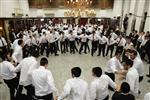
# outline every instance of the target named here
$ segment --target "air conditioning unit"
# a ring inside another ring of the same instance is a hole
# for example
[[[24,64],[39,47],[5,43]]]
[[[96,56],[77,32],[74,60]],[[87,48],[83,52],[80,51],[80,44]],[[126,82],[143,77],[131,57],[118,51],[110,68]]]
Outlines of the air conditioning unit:
[[[55,14],[53,13],[45,13],[45,16],[48,17],[55,17]]]

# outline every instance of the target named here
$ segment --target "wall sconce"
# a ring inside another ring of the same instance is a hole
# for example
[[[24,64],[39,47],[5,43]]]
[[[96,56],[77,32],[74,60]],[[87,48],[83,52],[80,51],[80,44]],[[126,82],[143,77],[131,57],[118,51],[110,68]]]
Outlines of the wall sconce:
[[[3,29],[3,27],[0,27],[0,31],[4,30]]]

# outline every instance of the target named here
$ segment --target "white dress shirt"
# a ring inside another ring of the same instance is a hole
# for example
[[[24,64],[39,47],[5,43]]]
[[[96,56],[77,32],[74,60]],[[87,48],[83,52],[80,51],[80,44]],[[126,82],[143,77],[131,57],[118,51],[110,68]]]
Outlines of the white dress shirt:
[[[14,41],[12,45],[12,48],[15,49],[18,45],[18,40],[19,40],[21,39],[18,39],[14,40]]]
[[[7,46],[7,42],[6,42],[5,38],[1,37],[0,40],[0,47],[2,47]]]
[[[15,68],[15,72],[22,72],[20,74],[20,78],[19,83],[20,85],[27,86],[31,84],[32,84],[31,75],[33,71],[34,70],[38,68],[38,63],[35,58],[36,57],[31,57],[33,56],[25,58],[20,62],[20,64]]]
[[[12,59],[17,63],[20,63],[22,61],[23,57],[23,52],[22,47],[18,45],[17,47],[16,45],[16,49],[15,47],[14,51],[12,55]]]
[[[75,41],[75,38],[78,37],[74,34],[69,34],[68,37],[69,41]]]
[[[117,41],[118,46],[125,46],[126,42],[127,41],[123,38],[117,38],[116,43]]]
[[[107,40],[107,45],[109,46],[115,44],[117,42],[112,38],[108,39]]]
[[[144,97],[144,100],[150,100],[150,92],[148,93],[146,93]]]
[[[138,96],[139,86],[139,76],[137,70],[133,67],[131,67],[128,71],[126,75],[126,80],[127,82],[130,86],[131,93],[135,96]]]
[[[57,92],[57,90],[54,84],[54,81],[51,71],[50,71],[46,69],[45,68],[44,66],[40,66],[39,68],[33,71],[32,76],[32,83],[35,88],[35,95],[38,96],[44,96],[54,92]]]
[[[119,70],[122,70],[123,68],[123,67],[120,62],[116,57],[114,57],[110,59],[107,64],[106,68],[106,72],[110,73],[114,73]]]
[[[93,82],[91,83],[90,88],[90,100],[102,100],[106,98],[109,94],[108,85],[112,86],[115,90],[116,86],[116,85],[107,75],[103,75],[99,78],[95,78]]]
[[[81,42],[86,42],[88,37],[86,34],[83,34],[78,37],[81,39]]]
[[[100,37],[96,34],[91,34],[91,36],[90,34],[88,38],[93,41],[98,41]]]
[[[55,33],[51,33],[47,35],[47,39],[49,43],[53,43],[57,41],[57,40],[60,38],[56,36]]]
[[[133,61],[133,67],[135,67],[135,68],[138,72],[139,76],[144,76],[144,66],[143,62],[140,58],[136,57]]]
[[[65,85],[64,88],[63,92],[62,93],[58,98],[58,100],[61,100],[65,98],[66,97],[68,97],[68,100],[90,100],[89,97],[88,89],[88,85],[84,80],[77,78],[73,78],[68,80],[67,80]]]
[[[117,39],[118,35],[115,33],[113,32],[110,34],[111,36],[114,40]]]
[[[63,42],[66,40],[67,36],[65,34],[63,35],[61,34],[59,39],[62,43]]]
[[[0,65],[0,75],[3,79],[8,80],[10,80],[16,77],[16,73],[14,72],[15,68],[14,65],[7,61],[3,61]]]
[[[99,40],[99,44],[103,44],[107,43],[108,38],[107,40],[106,36],[100,36]]]
[[[47,43],[47,40],[46,35],[42,35],[39,40],[39,42],[40,44],[45,43]]]

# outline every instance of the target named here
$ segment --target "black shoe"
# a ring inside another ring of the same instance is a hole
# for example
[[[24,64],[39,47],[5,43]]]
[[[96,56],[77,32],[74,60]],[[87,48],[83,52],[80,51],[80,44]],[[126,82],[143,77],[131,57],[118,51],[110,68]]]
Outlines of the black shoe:
[[[59,54],[55,54],[55,56],[59,56]]]
[[[148,80],[148,83],[150,83],[150,80]]]
[[[149,74],[145,75],[150,78],[150,75]]]
[[[141,91],[139,89],[138,94],[141,94]]]

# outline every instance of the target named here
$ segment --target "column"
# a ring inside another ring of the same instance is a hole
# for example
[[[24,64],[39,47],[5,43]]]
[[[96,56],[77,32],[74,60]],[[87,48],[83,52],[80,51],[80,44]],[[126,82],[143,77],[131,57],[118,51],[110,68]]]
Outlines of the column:
[[[135,14],[134,13],[138,10],[135,8],[137,8],[136,4],[137,6],[137,1],[139,0],[130,0],[130,6],[129,13]],[[127,34],[128,35],[129,35],[132,29],[133,22],[135,19],[136,18],[132,15],[129,15],[128,25]]]
[[[137,12],[134,14],[138,16],[139,17],[136,17],[136,20],[135,29],[139,31],[140,30],[140,26],[143,20],[144,14],[145,10],[144,12],[145,8],[146,0],[137,0],[138,4],[137,5]]]
[[[123,0],[114,0],[114,3],[113,8],[114,6],[113,11],[113,16],[121,16],[122,12],[122,8],[123,4],[122,6],[123,2],[122,4]]]
[[[147,16],[148,16],[146,20],[144,31],[147,32],[145,31],[150,31],[150,3],[149,1],[149,6],[147,12],[148,12]]]
[[[26,16],[27,13],[29,17],[29,5],[28,0],[19,0],[20,9],[22,10],[24,16]]]

